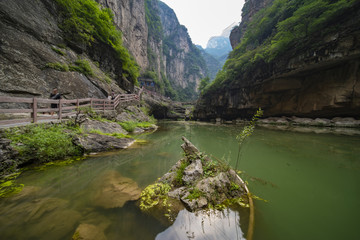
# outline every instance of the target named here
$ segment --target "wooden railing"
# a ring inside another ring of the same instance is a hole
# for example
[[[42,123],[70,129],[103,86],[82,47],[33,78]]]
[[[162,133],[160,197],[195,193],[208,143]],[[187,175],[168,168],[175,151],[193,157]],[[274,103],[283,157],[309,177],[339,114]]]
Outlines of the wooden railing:
[[[114,100],[91,98],[69,100],[63,99],[56,100],[37,98],[28,98],[8,97],[0,96],[0,103],[10,103],[23,104],[28,105],[23,108],[0,108],[0,114],[29,114],[29,117],[22,118],[18,119],[0,120],[0,125],[4,125],[11,124],[31,122],[35,123],[41,120],[46,120],[57,119],[61,121],[64,117],[76,114],[79,108],[91,107],[95,111],[115,110],[118,105],[123,102],[138,101],[142,92],[142,88],[137,94],[120,94],[116,96]],[[56,104],[57,108],[51,108],[50,104]]]

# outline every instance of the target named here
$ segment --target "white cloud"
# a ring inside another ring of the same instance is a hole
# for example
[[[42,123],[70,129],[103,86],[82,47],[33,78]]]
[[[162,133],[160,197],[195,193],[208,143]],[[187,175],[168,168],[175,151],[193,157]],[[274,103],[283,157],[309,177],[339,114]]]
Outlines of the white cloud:
[[[180,23],[181,24],[186,26],[192,39],[193,43],[201,45],[205,47],[210,37],[220,35],[225,28],[235,22],[240,22],[241,18],[241,10],[245,0],[223,0],[219,1],[211,0],[161,0],[164,2],[175,11]]]

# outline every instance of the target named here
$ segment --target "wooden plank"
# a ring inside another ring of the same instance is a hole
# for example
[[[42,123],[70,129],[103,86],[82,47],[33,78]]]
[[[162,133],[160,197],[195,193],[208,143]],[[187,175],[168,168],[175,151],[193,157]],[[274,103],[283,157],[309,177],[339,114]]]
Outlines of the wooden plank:
[[[0,96],[0,104],[2,101],[2,103],[6,102],[7,103],[32,103],[33,101],[33,99],[31,98],[24,98],[12,97],[8,97]]]
[[[34,111],[31,109],[0,109],[0,113],[31,113]]]
[[[33,98],[33,102],[32,106],[33,110],[32,114],[31,114],[33,119],[33,123],[36,123],[37,121],[37,99],[35,98]]]
[[[58,104],[59,102],[59,100],[44,99],[37,99],[38,103],[48,103],[52,104],[50,103],[54,104]]]
[[[58,115],[60,122],[62,119],[62,99],[59,99],[59,103],[58,107],[59,105],[59,110]]]

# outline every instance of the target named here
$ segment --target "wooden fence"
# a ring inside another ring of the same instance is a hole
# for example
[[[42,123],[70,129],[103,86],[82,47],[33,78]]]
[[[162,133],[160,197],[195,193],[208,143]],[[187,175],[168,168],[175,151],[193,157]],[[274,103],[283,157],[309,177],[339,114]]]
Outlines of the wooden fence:
[[[89,107],[96,111],[115,110],[118,105],[123,102],[138,101],[142,92],[142,88],[137,94],[120,94],[116,96],[114,100],[91,98],[69,100],[63,99],[56,100],[37,98],[28,98],[8,97],[0,96],[0,103],[15,103],[25,105],[24,108],[0,108],[0,114],[29,114],[29,117],[22,118],[18,119],[0,120],[0,125],[4,125],[11,124],[31,122],[35,123],[41,120],[61,120],[65,117],[76,114],[79,108]],[[51,108],[51,104],[55,104],[57,108]]]

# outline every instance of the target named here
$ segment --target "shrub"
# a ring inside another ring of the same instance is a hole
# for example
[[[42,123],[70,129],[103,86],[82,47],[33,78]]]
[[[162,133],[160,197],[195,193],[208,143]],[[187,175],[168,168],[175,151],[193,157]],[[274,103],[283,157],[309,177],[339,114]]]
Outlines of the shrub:
[[[83,59],[79,59],[75,61],[75,67],[74,65],[70,65],[69,69],[72,71],[76,71],[82,73],[87,76],[91,77],[95,75],[94,74],[89,62],[87,60]]]

